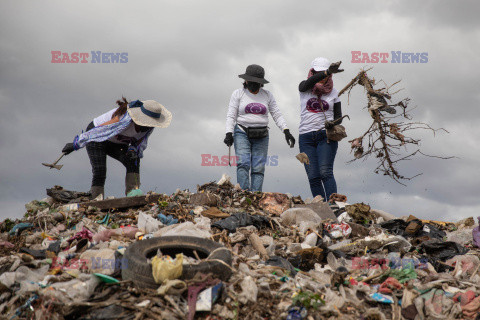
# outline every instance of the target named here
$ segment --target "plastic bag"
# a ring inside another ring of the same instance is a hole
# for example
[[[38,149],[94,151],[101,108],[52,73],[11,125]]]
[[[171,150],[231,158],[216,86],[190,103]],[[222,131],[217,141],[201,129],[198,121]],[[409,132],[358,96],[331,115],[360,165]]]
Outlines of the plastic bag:
[[[477,217],[477,218],[479,222],[479,226],[475,227],[472,232],[473,242],[476,247],[480,248],[480,217]]]
[[[70,281],[65,282],[61,282],[55,283],[44,289],[42,289],[42,296],[50,296],[56,298],[61,301],[65,303],[84,301],[88,299],[93,293],[98,284],[102,281],[95,276],[87,274],[80,274],[78,278]]]
[[[412,246],[410,242],[408,241],[403,237],[399,235],[396,236],[387,238],[384,244],[384,247],[389,249],[388,250],[391,252],[398,252],[403,251],[407,252],[410,250]]]
[[[391,294],[394,292],[391,290],[401,290],[403,287],[400,282],[396,279],[392,277],[389,277],[382,283],[379,289],[379,292],[385,294]]]
[[[427,224],[424,224],[422,231],[417,234],[417,236],[421,236],[425,235],[430,237],[432,239],[438,239],[443,240],[445,236],[446,238],[446,233],[438,228],[432,224],[431,224],[425,223]]]
[[[383,303],[389,304],[393,304],[393,297],[379,293],[374,293],[369,296],[376,301]]]
[[[317,234],[313,233],[308,234],[305,238],[304,242],[301,244],[308,245],[310,247],[316,246],[316,245],[318,238]]]
[[[189,221],[183,223],[169,226],[161,229],[152,235],[156,237],[159,236],[189,236],[203,238],[210,238],[211,235],[210,232],[205,230],[198,227],[194,224]]]
[[[322,219],[316,212],[309,208],[292,208],[285,211],[281,214],[281,221],[283,225],[288,226],[294,225],[298,225],[302,222],[310,222],[317,226],[321,223]]]
[[[154,217],[143,212],[139,212],[138,219],[138,228],[143,232],[149,234],[147,233],[152,233],[158,231],[163,225],[160,221],[154,218]]]
[[[342,224],[325,224],[326,230],[329,232],[332,237],[336,239],[340,238],[344,238],[348,237],[351,233],[352,229],[349,224],[345,223],[340,223]]]
[[[45,265],[38,269],[30,269],[26,266],[22,266],[17,269],[15,273],[15,282],[20,283],[20,289],[17,294],[21,295],[27,292],[34,292],[38,291],[41,287],[40,283],[45,277],[49,269],[49,265]]]
[[[242,304],[246,304],[249,300],[250,301],[254,303],[257,301],[258,289],[258,288],[255,282],[251,276],[246,276],[242,281],[240,284],[242,291],[238,296],[238,302],[239,300]]]
[[[268,226],[269,219],[266,217],[258,215],[252,215],[245,213],[235,213],[229,217],[216,222],[211,227],[216,227],[220,229],[225,229],[233,234],[237,228],[252,225],[258,229],[262,229],[263,227]]]
[[[446,261],[447,264],[455,267],[453,274],[455,277],[460,278],[465,274],[468,278],[474,274],[472,273],[477,271],[480,264],[480,260],[477,256],[471,255],[458,255],[453,258]]]
[[[115,254],[115,250],[104,248],[106,249],[94,250],[88,250],[84,252],[80,255],[80,259],[77,263],[77,265],[70,266],[71,269],[84,268],[84,263],[88,269],[89,273],[100,273],[106,275],[110,275],[115,272],[116,266],[119,262],[116,261]]]
[[[176,258],[174,259],[167,255],[161,257],[155,256],[152,260],[152,274],[154,279],[156,283],[160,284],[167,280],[171,280],[179,278],[182,274],[183,268],[183,254],[181,253],[176,255]]]
[[[464,255],[469,250],[459,244],[455,242],[447,241],[442,241],[434,239],[436,240],[431,240],[423,242],[419,247],[421,251],[426,253],[430,257],[437,259],[439,259],[443,261],[451,258],[457,255]]]
[[[35,227],[34,226],[34,225],[30,223],[20,223],[16,225],[9,231],[9,235],[17,235],[21,233],[22,231],[27,229]]]
[[[405,228],[407,227],[408,223],[405,221],[401,219],[394,219],[385,222],[379,225],[383,228],[387,230],[390,234],[403,236],[406,235]]]
[[[280,267],[289,271],[292,276],[295,276],[297,272],[296,271],[292,264],[287,260],[279,256],[272,256],[274,257],[270,257],[266,262],[265,260],[265,265]]]
[[[169,215],[167,216],[161,213],[157,215],[157,217],[163,224],[168,226],[171,225],[176,224],[178,223],[178,219],[175,218],[171,215]]]
[[[473,240],[473,229],[475,228],[471,227],[473,228],[467,228],[456,230],[447,234],[447,236],[446,240],[456,242],[465,245],[472,242]]]
[[[404,269],[390,269],[388,270],[382,275],[381,280],[386,279],[390,277],[397,279],[401,284],[403,284],[408,281],[413,279],[417,279],[417,274],[415,270],[415,269],[410,268],[406,268]]]

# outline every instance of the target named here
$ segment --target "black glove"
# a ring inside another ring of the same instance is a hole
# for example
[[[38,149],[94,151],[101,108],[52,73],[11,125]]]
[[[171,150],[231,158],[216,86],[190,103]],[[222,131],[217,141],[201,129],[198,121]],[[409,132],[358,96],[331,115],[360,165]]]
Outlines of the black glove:
[[[228,147],[232,146],[234,142],[233,135],[233,133],[229,132],[227,132],[225,137],[224,142]]]
[[[67,155],[74,151],[75,151],[73,143],[67,143],[62,150],[62,152],[66,154]]]
[[[332,63],[327,70],[327,74],[330,75],[334,73],[344,72],[344,69],[339,69],[341,62],[342,61],[337,61],[339,62]]]
[[[131,149],[126,152],[126,157],[131,160],[135,160],[138,159],[138,155],[137,154],[134,150]]]
[[[284,131],[285,137],[286,140],[288,145],[292,148],[294,147],[295,141],[294,137],[293,136],[290,132],[289,129],[285,129]]]
[[[334,123],[331,121],[326,121],[325,124],[325,129],[332,129],[334,127]]]

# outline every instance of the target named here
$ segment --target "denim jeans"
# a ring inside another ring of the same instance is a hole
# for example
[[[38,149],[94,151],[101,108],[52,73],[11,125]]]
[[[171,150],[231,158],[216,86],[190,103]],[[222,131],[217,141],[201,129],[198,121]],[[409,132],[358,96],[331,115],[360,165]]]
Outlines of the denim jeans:
[[[327,144],[326,130],[320,130],[306,133],[299,136],[299,144],[300,152],[304,152],[308,156],[310,164],[308,165],[305,164],[305,168],[313,197],[320,195],[327,201],[332,193],[337,193],[337,187],[333,172],[334,159],[338,148],[338,142],[334,141],[330,141]]]
[[[253,191],[262,191],[262,187],[264,178],[264,174],[268,151],[268,145],[269,139],[268,134],[265,138],[253,139],[249,139],[244,131],[237,126],[235,126],[234,133],[233,135],[235,152],[238,159],[237,162],[237,181],[242,189]],[[251,185],[250,182],[250,174],[251,176]]]

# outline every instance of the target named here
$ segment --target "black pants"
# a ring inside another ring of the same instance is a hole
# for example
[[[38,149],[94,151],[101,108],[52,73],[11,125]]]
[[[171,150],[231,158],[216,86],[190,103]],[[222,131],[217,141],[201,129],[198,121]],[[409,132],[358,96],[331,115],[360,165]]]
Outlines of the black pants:
[[[104,141],[102,142],[93,142],[87,143],[86,147],[92,168],[93,177],[92,180],[92,186],[98,186],[103,187],[105,184],[107,168],[106,165],[107,159],[107,155],[121,162],[125,167],[127,173],[139,173],[140,167],[140,159],[135,159],[133,160],[126,156],[128,145],[115,143],[108,141]],[[87,128],[87,131],[94,127],[92,122]]]

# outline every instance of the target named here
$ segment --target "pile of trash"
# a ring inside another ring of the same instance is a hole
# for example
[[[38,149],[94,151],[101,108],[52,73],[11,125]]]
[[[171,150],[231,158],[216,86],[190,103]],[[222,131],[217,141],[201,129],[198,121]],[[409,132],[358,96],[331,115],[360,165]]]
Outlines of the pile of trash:
[[[334,194],[326,203],[319,197],[306,201],[288,194],[247,192],[232,184],[227,175],[219,181],[197,186],[197,193],[179,189],[172,195],[150,193],[141,196],[91,201],[87,193],[69,191],[57,186],[47,190],[48,197],[40,201],[35,200],[27,204],[24,219],[14,221],[7,219],[0,224],[0,316],[6,319],[337,319],[480,319],[480,230],[473,217],[455,223],[417,219],[414,215],[398,217],[363,203],[348,204],[346,195]]]

